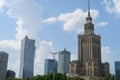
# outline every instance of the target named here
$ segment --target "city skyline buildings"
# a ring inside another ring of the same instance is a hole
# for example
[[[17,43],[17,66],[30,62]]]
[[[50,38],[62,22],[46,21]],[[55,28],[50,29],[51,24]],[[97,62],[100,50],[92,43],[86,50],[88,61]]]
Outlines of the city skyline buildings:
[[[0,80],[6,80],[7,69],[8,61],[8,53],[1,51],[0,52]]]
[[[0,6],[0,13],[1,11],[0,18],[1,33],[0,36],[0,49],[1,51],[5,51],[9,53],[8,69],[14,70],[16,72],[16,76],[19,77],[19,69],[20,63],[19,65],[20,57],[20,43],[21,39],[23,39],[25,35],[27,35],[32,39],[36,39],[36,47],[38,47],[36,50],[35,67],[35,71],[34,75],[41,74],[45,73],[44,72],[43,66],[44,68],[44,59],[49,58],[51,49],[53,49],[56,51],[58,51],[64,48],[64,47],[71,51],[72,59],[72,60],[77,58],[74,57],[77,55],[77,40],[76,35],[78,34],[77,31],[80,30],[80,34],[84,33],[83,32],[83,26],[81,25],[84,25],[85,21],[84,21],[87,15],[87,8],[85,7],[87,3],[87,0],[79,0],[75,1],[63,0],[58,1],[40,0],[34,1],[36,0],[17,0],[13,0],[10,2],[7,0],[3,5],[1,4],[3,7]],[[91,12],[95,14],[90,16],[92,16],[95,27],[95,33],[97,34],[101,33],[100,34],[102,37],[102,46],[101,44],[102,50],[102,62],[106,62],[109,61],[110,63],[110,69],[111,73],[114,73],[114,61],[120,61],[119,56],[120,49],[119,48],[120,42],[119,44],[120,38],[120,37],[115,36],[120,33],[119,28],[119,16],[120,14],[117,7],[117,3],[120,3],[118,2],[113,2],[113,0],[90,0],[92,5]],[[107,3],[109,3],[110,2],[112,6],[108,6],[112,12],[111,13],[106,9]],[[47,21],[52,21],[51,23],[49,22],[50,23],[44,22],[51,17],[51,19]],[[42,60],[38,61],[39,57]],[[39,68],[39,65],[41,65],[41,68]],[[78,18],[81,16],[80,20]],[[104,25],[105,26],[100,26],[100,25]],[[5,0],[0,0],[3,1]],[[69,25],[67,24],[70,23]],[[49,56],[44,56],[47,55]]]
[[[20,75],[20,78],[26,79],[30,77],[34,76],[34,63],[35,49],[36,48],[35,45],[35,40],[31,39],[29,39],[26,35],[25,37],[21,42],[21,54],[20,65],[20,69],[19,73],[20,71],[19,77]]]

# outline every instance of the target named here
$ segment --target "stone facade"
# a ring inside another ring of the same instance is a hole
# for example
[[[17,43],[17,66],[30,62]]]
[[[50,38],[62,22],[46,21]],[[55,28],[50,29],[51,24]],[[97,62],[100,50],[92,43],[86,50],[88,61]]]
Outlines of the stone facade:
[[[109,63],[105,62],[107,63],[102,63],[101,67],[102,71],[101,72],[101,76],[104,77],[110,73],[109,68]]]
[[[79,62],[76,60],[72,61],[71,60],[70,67],[70,71],[69,71],[71,74],[70,73],[71,77],[79,76],[80,72],[79,70],[80,66]]]
[[[101,39],[100,35],[96,35],[94,32],[94,24],[92,23],[92,19],[90,15],[90,9],[88,12],[88,17],[87,15],[85,26],[84,24],[84,29],[85,31],[83,35],[80,35],[79,33],[78,38],[78,61],[72,61],[70,65],[70,72],[71,70],[70,74],[75,75],[81,76],[85,78],[86,80],[86,77],[90,79],[97,80],[97,79],[99,80],[100,77],[103,77],[107,75],[108,73],[109,75],[109,64],[107,63],[108,64],[104,63],[106,64],[101,63]]]

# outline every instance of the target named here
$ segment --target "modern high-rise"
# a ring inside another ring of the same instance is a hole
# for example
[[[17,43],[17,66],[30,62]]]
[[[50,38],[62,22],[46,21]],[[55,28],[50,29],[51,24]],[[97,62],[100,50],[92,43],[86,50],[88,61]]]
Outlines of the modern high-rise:
[[[115,80],[120,80],[120,61],[116,61],[115,64]]]
[[[69,73],[69,69],[70,61],[70,54],[71,56],[70,52],[65,49],[63,50],[65,51],[60,51],[58,55],[58,73],[66,74]]]
[[[19,73],[20,78],[25,78],[25,79],[29,77],[32,77],[34,74],[34,63],[35,49],[36,48],[35,45],[35,40],[29,39],[26,35],[25,38],[22,40],[21,45],[21,54],[20,67],[20,75]]]
[[[8,58],[8,53],[1,51],[0,54],[0,80],[6,80],[6,74],[7,70]]]
[[[78,62],[74,63],[72,63],[70,64],[71,68],[70,69],[71,71],[69,72],[75,72],[73,67],[76,67],[75,70],[76,68],[78,73],[69,73],[72,74],[80,76],[86,76],[85,79],[86,80],[92,79],[93,80],[99,80],[99,78],[107,75],[108,73],[109,75],[109,63],[103,64],[102,65],[101,58],[101,39],[100,35],[95,34],[94,31],[94,24],[92,22],[92,18],[90,14],[90,0],[88,2],[88,14],[86,18],[86,21],[84,25],[84,32],[83,34],[79,34],[78,37]],[[77,66],[72,66],[73,64],[78,65],[78,66]],[[104,75],[100,73],[105,73]],[[79,67],[79,68],[77,67],[80,66]]]
[[[44,67],[45,65],[44,70],[44,74],[46,75],[50,73],[57,73],[57,61],[53,59],[45,59],[45,63]]]
[[[15,78],[15,72],[11,70],[7,70],[6,79],[13,78]]]

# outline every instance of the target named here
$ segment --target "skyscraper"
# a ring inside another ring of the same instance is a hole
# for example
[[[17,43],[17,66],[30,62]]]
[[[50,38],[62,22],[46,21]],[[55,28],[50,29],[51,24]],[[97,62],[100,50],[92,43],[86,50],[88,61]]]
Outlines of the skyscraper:
[[[115,64],[115,75],[116,79],[114,80],[120,80],[120,61],[116,61]]]
[[[22,40],[21,45],[21,55],[20,68],[20,76],[19,74],[20,78],[25,78],[32,77],[34,73],[34,63],[35,49],[36,48],[35,45],[35,40],[29,39],[26,35],[25,38]]]
[[[60,51],[58,55],[58,73],[66,74],[69,73],[69,69],[70,61],[70,52],[65,49],[63,50],[65,51]]]
[[[45,59],[45,66],[44,71],[45,75],[46,75],[50,73],[57,73],[57,61],[53,59]]]
[[[7,68],[8,58],[8,54],[5,52],[1,51],[0,54],[0,80],[6,80],[6,76]]]
[[[85,79],[86,80],[92,79],[95,80],[99,80],[100,77],[105,76],[108,74],[109,74],[109,63],[101,63],[101,39],[100,35],[96,35],[94,32],[94,24],[92,23],[92,19],[90,13],[90,0],[88,2],[88,14],[86,20],[86,22],[84,26],[84,31],[85,31],[83,35],[80,35],[79,33],[78,38],[78,62],[75,63],[71,63],[70,66],[71,66],[70,70],[72,71],[70,71],[71,73],[69,74],[72,74],[80,76],[86,76]],[[73,72],[76,72],[72,70],[74,70],[74,67],[75,67],[75,70],[76,68],[78,72],[74,74]],[[76,66],[72,66],[73,64],[76,65],[76,63],[78,66]],[[101,73],[105,73],[103,74],[101,76]],[[79,67],[79,68],[77,67],[80,66]]]
[[[96,76],[101,76],[101,39],[100,35],[96,35],[94,32],[94,24],[92,23],[92,19],[90,15],[90,10],[88,10],[88,15],[86,19],[86,22],[84,26],[85,32],[83,35],[78,35],[78,60],[80,63],[83,69],[82,68],[83,72],[82,70],[82,75],[91,76],[91,77]]]

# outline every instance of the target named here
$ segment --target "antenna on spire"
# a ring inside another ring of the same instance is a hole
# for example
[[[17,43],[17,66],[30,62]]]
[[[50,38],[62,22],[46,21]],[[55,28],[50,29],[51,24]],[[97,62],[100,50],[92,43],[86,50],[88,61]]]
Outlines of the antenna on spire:
[[[88,16],[90,16],[90,0],[88,0]]]

